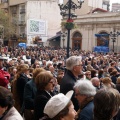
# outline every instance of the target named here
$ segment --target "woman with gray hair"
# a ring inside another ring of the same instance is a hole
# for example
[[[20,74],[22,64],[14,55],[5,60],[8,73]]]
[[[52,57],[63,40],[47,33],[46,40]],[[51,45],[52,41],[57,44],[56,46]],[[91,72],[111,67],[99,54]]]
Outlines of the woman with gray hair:
[[[96,93],[96,88],[92,85],[91,81],[85,80],[79,80],[75,85],[74,87],[75,91],[75,96],[78,101],[79,105],[79,108],[77,116],[78,120],[93,120],[93,107],[94,109],[93,100],[94,96]]]
[[[61,81],[60,88],[60,92],[64,94],[65,94],[69,91],[74,89],[73,88],[78,78],[78,74],[79,76],[82,70],[82,66],[81,57],[76,56],[73,56],[69,57],[66,61],[66,68],[67,70],[64,76]],[[73,95],[71,100],[72,100],[73,103],[75,107],[76,112],[79,108],[77,101],[74,95]]]

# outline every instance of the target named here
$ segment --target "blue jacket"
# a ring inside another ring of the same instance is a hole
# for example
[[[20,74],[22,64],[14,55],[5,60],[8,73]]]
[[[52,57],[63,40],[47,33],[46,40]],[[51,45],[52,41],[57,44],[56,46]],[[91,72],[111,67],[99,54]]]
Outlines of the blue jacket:
[[[90,102],[83,108],[78,117],[78,120],[93,120],[93,111],[94,105],[92,100],[91,102]]]

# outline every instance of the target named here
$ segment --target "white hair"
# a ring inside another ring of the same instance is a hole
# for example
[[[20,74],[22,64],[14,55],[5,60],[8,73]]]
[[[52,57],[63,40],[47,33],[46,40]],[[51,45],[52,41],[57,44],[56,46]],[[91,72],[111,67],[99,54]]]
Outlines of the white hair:
[[[75,65],[79,65],[79,63],[81,60],[81,56],[73,56],[69,57],[66,61],[66,68],[69,70],[73,70],[73,68]]]
[[[47,68],[50,63],[52,66],[53,62],[51,61],[47,61],[46,66],[47,66]]]
[[[90,97],[95,95],[96,93],[96,88],[93,86],[91,81],[87,80],[78,80],[75,85],[74,88],[78,90],[81,95],[84,95]]]

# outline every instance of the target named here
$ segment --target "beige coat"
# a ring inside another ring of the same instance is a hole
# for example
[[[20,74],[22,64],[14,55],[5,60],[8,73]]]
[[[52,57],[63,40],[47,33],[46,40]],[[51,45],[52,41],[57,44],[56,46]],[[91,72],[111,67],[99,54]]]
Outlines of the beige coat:
[[[17,110],[13,107],[12,107],[4,117],[2,120],[23,120],[22,116],[21,116]]]

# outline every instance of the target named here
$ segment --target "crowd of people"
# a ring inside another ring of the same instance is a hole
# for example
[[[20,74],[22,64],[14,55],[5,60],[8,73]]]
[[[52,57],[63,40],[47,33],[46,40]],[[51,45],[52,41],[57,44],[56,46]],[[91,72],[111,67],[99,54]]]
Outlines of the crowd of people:
[[[120,65],[120,53],[112,53],[114,52],[106,53],[95,53],[90,51],[74,50],[70,49],[70,57],[66,59],[66,49],[50,47],[41,47],[43,48],[35,47],[29,47],[25,49],[21,48],[7,48],[7,50],[1,52],[0,61],[0,120],[14,120],[12,119],[21,120],[64,120],[62,119],[69,120],[120,120]]]

